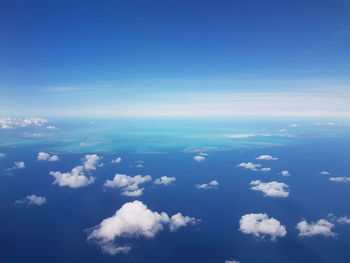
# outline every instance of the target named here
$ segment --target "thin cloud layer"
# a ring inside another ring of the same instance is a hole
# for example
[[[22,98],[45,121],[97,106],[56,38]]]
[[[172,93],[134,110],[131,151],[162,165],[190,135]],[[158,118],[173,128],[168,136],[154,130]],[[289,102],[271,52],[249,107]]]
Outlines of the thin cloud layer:
[[[210,181],[209,183],[205,184],[198,184],[197,183],[196,188],[201,189],[209,189],[218,187],[219,184],[218,181],[214,180]]]
[[[253,185],[253,187],[251,187],[251,190],[259,191],[263,192],[265,196],[276,197],[287,197],[289,196],[289,192],[287,190],[288,186],[287,184],[274,181],[266,183],[259,180],[255,180],[257,181],[252,181],[251,180],[250,185]]]
[[[37,155],[37,160],[40,161],[45,161],[54,162],[59,161],[59,157],[56,155],[54,155],[50,156],[50,154],[45,152],[39,152],[38,157]]]
[[[118,173],[114,176],[113,180],[107,180],[104,184],[105,187],[112,188],[121,188],[122,190],[122,195],[129,196],[139,196],[143,194],[143,188],[140,188],[140,185],[150,181],[152,180],[152,177],[148,175],[144,176],[140,175],[137,175],[133,177],[125,174],[118,174]]]
[[[329,180],[333,182],[347,183],[350,182],[350,177],[330,177]]]
[[[99,224],[90,230],[89,234],[87,239],[95,243],[100,246],[103,252],[113,255],[121,253],[128,253],[131,249],[131,245],[121,245],[120,239],[131,238],[137,238],[142,237],[147,238],[151,238],[155,237],[157,233],[164,230],[164,226],[167,225],[170,231],[176,231],[178,228],[197,223],[199,221],[193,217],[183,216],[180,212],[170,217],[164,212],[159,213],[151,211],[149,208],[140,201],[135,201],[126,203],[111,217],[105,219]]]
[[[161,177],[157,179],[156,179],[154,183],[157,184],[167,185],[171,184],[171,183],[176,181],[176,178],[175,177],[171,177],[163,176]]]
[[[44,197],[33,195],[29,195],[24,198],[20,200],[16,200],[15,203],[16,204],[21,204],[32,205],[41,206],[47,202],[47,199]]]
[[[287,233],[285,226],[281,225],[280,221],[279,221],[274,218],[269,218],[267,214],[259,213],[255,214],[253,213],[247,214],[242,216],[239,222],[241,227],[239,229],[242,233],[254,235],[254,236],[263,238],[268,235],[272,241],[275,241],[277,237],[284,237]]]
[[[42,126],[48,122],[48,120],[46,119],[34,117],[26,118],[23,119],[19,118],[2,117],[1,119],[0,117],[0,129],[10,129],[18,127],[37,126]]]
[[[6,154],[2,153],[0,153],[0,159],[3,158],[7,157],[6,156]]]
[[[332,230],[334,228],[334,224],[330,222],[325,219],[321,219],[316,222],[312,222],[308,223],[308,222],[304,220],[298,223],[296,227],[299,231],[299,236],[304,237],[309,237],[317,235],[322,235],[328,237],[332,237],[336,235]]]
[[[255,158],[257,160],[277,160],[279,159],[270,155],[261,155]]]
[[[321,171],[320,174],[325,175],[331,175],[331,173],[327,171]]]

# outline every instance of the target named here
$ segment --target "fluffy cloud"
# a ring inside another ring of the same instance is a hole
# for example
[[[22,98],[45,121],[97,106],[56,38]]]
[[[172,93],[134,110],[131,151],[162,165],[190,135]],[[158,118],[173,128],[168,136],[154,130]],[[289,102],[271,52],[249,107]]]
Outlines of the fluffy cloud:
[[[11,169],[24,169],[26,167],[24,162],[22,161],[15,161],[14,163],[14,167]]]
[[[203,162],[205,159],[205,157],[200,155],[196,155],[198,156],[194,156],[193,159],[198,162]]]
[[[133,176],[135,177],[124,175],[126,174],[116,174],[113,179],[114,180],[107,180],[104,184],[105,187],[114,188],[121,188],[122,190],[122,195],[129,196],[138,196],[142,195],[143,191],[143,189],[138,187],[140,186],[140,185],[152,180],[152,177],[148,175],[144,176],[140,175]]]
[[[117,157],[117,158],[111,161],[111,163],[121,163],[122,162],[122,158],[121,157]]]
[[[321,235],[328,237],[335,236],[335,233],[331,231],[334,227],[334,224],[324,219],[321,219],[316,222],[314,222],[308,223],[308,222],[304,220],[298,223],[296,227],[299,231],[299,236],[310,237],[310,236]]]
[[[240,167],[254,171],[259,171],[266,172],[271,171],[271,168],[261,167],[261,165],[259,164],[255,164],[251,162],[245,163],[243,162],[239,164],[236,166]]]
[[[71,172],[61,173],[63,172],[55,171],[57,172],[50,171],[49,175],[52,175],[55,179],[56,180],[52,183],[54,184],[58,184],[60,186],[67,186],[73,188],[78,188],[87,186],[95,182],[95,178],[91,176],[89,177],[85,176],[84,171],[84,167],[82,166],[77,166],[71,170]]]
[[[20,204],[35,205],[40,206],[46,203],[47,201],[48,200],[44,197],[33,195],[29,195],[24,198],[20,200],[15,201],[15,204]]]
[[[329,180],[333,182],[339,182],[343,183],[350,182],[350,177],[330,177]]]
[[[214,180],[213,180],[207,184],[198,184],[197,183],[196,188],[201,189],[208,189],[217,187],[219,185],[218,181]]]
[[[291,176],[290,172],[288,170],[284,170],[279,173],[280,174],[283,176]]]
[[[103,158],[95,154],[91,154],[93,155],[85,155],[84,160],[83,158],[83,163],[84,169],[88,171],[91,170],[96,170],[96,168],[98,161],[99,161]]]
[[[154,183],[156,184],[160,184],[167,185],[173,182],[175,182],[176,178],[175,177],[171,177],[163,176],[161,177],[157,179],[156,179]]]
[[[4,153],[0,153],[0,159],[5,157],[6,155]]]
[[[40,161],[47,161],[52,162],[59,161],[59,159],[57,155],[54,155],[50,156],[50,154],[45,152],[39,152],[38,157],[37,155],[37,160]]]
[[[259,180],[255,180],[257,181],[251,181],[250,184],[255,186],[251,187],[252,190],[259,191],[263,192],[265,196],[278,197],[287,197],[289,196],[289,192],[285,189],[288,188],[288,185],[284,183],[281,183],[274,181],[266,183],[263,182]]]
[[[261,237],[270,236],[271,240],[275,241],[277,237],[284,237],[287,233],[285,226],[281,225],[279,221],[273,218],[269,218],[267,214],[259,213],[255,214],[253,213],[251,214],[247,214],[241,217],[240,222],[240,226],[239,230],[243,233],[247,234],[251,234],[257,237]]]
[[[331,173],[327,171],[321,171],[320,174],[325,175],[330,175]]]
[[[270,155],[261,155],[255,158],[257,160],[278,160],[278,158],[273,157]]]
[[[0,118],[0,129],[9,129],[17,127],[37,126],[42,126],[42,125],[47,123],[49,121],[46,119],[33,117],[21,119],[12,118],[6,117],[2,117],[4,118]]]
[[[198,222],[195,218],[184,216],[180,213],[178,213],[170,217],[164,212],[159,213],[151,211],[146,205],[139,201],[135,201],[126,203],[111,217],[105,219],[98,225],[91,229],[87,239],[94,242],[101,247],[103,252],[113,255],[120,253],[126,253],[130,251],[131,247],[128,245],[120,245],[120,239],[123,238],[140,238],[138,237],[152,238],[159,232],[163,230],[165,225],[169,226],[170,231],[175,231],[180,227],[186,226]]]

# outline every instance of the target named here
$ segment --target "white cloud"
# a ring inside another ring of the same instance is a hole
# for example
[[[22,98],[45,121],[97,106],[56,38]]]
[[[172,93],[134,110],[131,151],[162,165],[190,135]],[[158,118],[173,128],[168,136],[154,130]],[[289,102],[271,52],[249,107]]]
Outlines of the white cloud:
[[[53,130],[58,129],[54,126],[50,125],[46,127],[46,129]]]
[[[291,176],[290,172],[288,170],[284,170],[279,173],[280,174],[283,176]]]
[[[263,192],[265,196],[276,197],[287,197],[289,196],[289,192],[285,189],[288,188],[288,185],[284,183],[281,183],[274,181],[266,183],[263,182],[259,180],[255,180],[257,181],[251,181],[250,184],[255,186],[251,187],[252,190],[259,191]]]
[[[20,204],[35,205],[40,206],[46,203],[47,201],[48,200],[44,197],[33,195],[29,195],[24,198],[20,200],[15,201],[15,204]]]
[[[201,152],[197,155],[204,156],[208,156],[208,153],[205,153]]]
[[[21,161],[15,161],[14,163],[14,167],[11,169],[23,169],[27,166],[25,166],[25,162]]]
[[[225,260],[225,263],[241,263],[239,261],[233,260]]]
[[[333,182],[338,182],[345,183],[350,182],[350,177],[330,177],[329,180]]]
[[[308,222],[304,220],[298,223],[296,227],[299,231],[299,236],[309,237],[311,236],[318,235],[322,235],[328,237],[335,236],[335,233],[331,231],[334,227],[334,224],[333,224],[328,221],[324,219],[321,219],[316,222],[314,222],[308,223]]]
[[[198,156],[194,156],[193,159],[198,162],[203,162],[205,159],[205,157],[200,155],[196,155]]]
[[[152,180],[152,177],[148,175],[144,176],[140,175],[137,175],[133,177],[125,174],[118,174],[118,173],[114,176],[113,180],[107,180],[104,184],[105,187],[114,188],[121,188],[122,190],[122,195],[129,196],[138,196],[142,195],[143,191],[143,189],[138,187],[140,186],[140,185]]]
[[[89,171],[90,170],[96,170],[96,168],[98,161],[99,161],[103,158],[95,154],[91,154],[93,155],[85,155],[83,162],[84,168],[84,169]]]
[[[117,158],[111,161],[111,163],[121,163],[122,162],[122,158],[121,157],[117,157]]]
[[[320,174],[325,175],[330,175],[331,173],[327,171],[321,171]]]
[[[201,189],[208,189],[217,187],[219,185],[218,181],[214,180],[213,180],[207,184],[198,184],[197,183],[196,188]]]
[[[34,117],[26,118],[22,119],[18,118],[19,119],[7,117],[3,117],[1,118],[0,119],[0,129],[9,129],[17,127],[37,126],[42,126],[42,125],[47,123],[49,121],[46,119]]]
[[[284,237],[287,233],[285,226],[281,225],[280,221],[273,218],[269,218],[267,214],[260,213],[256,214],[252,213],[251,214],[247,214],[241,217],[240,222],[240,227],[239,229],[242,233],[255,235],[257,237],[262,237],[269,236],[273,242],[278,237]]]
[[[72,172],[68,172],[64,173],[58,171],[56,172],[50,171],[49,174],[53,176],[56,180],[52,183],[54,184],[58,184],[60,186],[67,186],[73,188],[78,188],[87,186],[95,182],[95,178],[91,176],[89,177],[85,176],[84,171],[84,167],[82,166],[77,166],[70,171]]]
[[[329,214],[328,217],[332,222],[335,222],[339,224],[350,224],[350,218],[346,216],[338,217],[334,216],[333,214]]]
[[[240,167],[254,171],[259,171],[266,172],[271,171],[271,168],[261,167],[261,165],[259,164],[255,164],[251,162],[245,163],[243,162],[239,164],[236,166]]]
[[[0,159],[5,157],[6,155],[7,154],[1,153],[0,154]]]
[[[171,177],[163,176],[161,177],[157,179],[156,179],[154,183],[156,184],[160,184],[167,185],[173,182],[175,182],[176,178],[175,177]]]
[[[123,238],[140,238],[138,237],[152,238],[160,231],[164,230],[164,225],[169,225],[170,231],[175,231],[180,227],[198,222],[195,218],[184,216],[180,213],[178,213],[170,217],[164,212],[159,213],[151,211],[146,205],[139,201],[135,201],[126,203],[111,217],[105,219],[98,225],[93,228],[90,232],[87,239],[92,241],[101,247],[102,251],[112,255],[129,252],[132,248],[128,245],[120,245],[120,239]]]
[[[257,157],[254,159],[261,160],[278,160],[278,158],[273,157],[270,155],[261,155]]]
[[[299,124],[291,124],[290,127],[299,127]]]
[[[287,129],[280,129],[279,132],[287,132]]]
[[[59,159],[57,155],[54,155],[50,156],[50,154],[45,152],[39,152],[38,157],[37,155],[37,160],[40,161],[47,161],[52,162],[59,161]]]

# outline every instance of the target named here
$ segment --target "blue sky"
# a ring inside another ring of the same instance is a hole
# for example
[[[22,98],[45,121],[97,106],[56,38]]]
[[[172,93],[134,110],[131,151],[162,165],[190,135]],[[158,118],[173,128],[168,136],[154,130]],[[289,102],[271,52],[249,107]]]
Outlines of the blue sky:
[[[80,116],[87,115],[106,116],[134,115],[188,116],[269,115],[286,116],[350,116],[350,2],[345,0],[319,1],[166,1],[6,1],[1,4],[0,13],[0,114],[5,115]]]

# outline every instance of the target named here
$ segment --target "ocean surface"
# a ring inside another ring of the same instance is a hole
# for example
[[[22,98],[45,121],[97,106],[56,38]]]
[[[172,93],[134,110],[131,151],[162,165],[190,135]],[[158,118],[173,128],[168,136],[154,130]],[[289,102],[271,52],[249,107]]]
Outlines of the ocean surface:
[[[5,155],[0,161],[0,263],[45,262],[162,262],[224,262],[229,259],[244,262],[318,262],[350,262],[350,223],[339,224],[332,221],[336,217],[350,217],[350,183],[329,181],[329,177],[349,177],[350,135],[350,119],[249,119],[245,118],[231,119],[187,119],[145,118],[136,119],[49,119],[49,124],[57,128],[51,130],[41,126],[0,129],[0,152]],[[125,242],[133,248],[127,253],[112,255],[102,252],[98,244],[87,240],[89,229],[99,224],[102,220],[112,216],[124,203],[140,200],[151,210],[172,215],[178,212],[201,220],[195,224],[180,228],[176,231],[159,231],[153,238],[131,237]],[[102,158],[101,165],[90,173],[97,179],[92,184],[79,188],[63,187],[53,183],[54,179],[50,171],[68,172],[80,163],[86,154],[96,154]],[[264,213],[280,221],[287,231],[286,235],[272,240],[268,235],[259,237],[239,231],[241,216],[251,213]],[[111,180],[116,173],[130,175],[150,175],[153,181],[143,184],[143,194],[135,197],[123,196],[119,188],[107,188],[103,186],[106,180]],[[296,225],[301,221],[314,222],[325,218],[334,224],[333,235],[300,236]],[[276,181],[288,184],[289,196],[285,198],[266,196],[262,192],[251,190],[250,182],[255,180],[266,182]],[[14,203],[31,194],[45,197],[48,202],[40,206]],[[272,169],[266,172],[256,171],[236,166],[247,161]],[[37,161],[38,152],[56,154],[60,160],[56,162]],[[157,185],[152,182],[162,176],[175,177],[176,181],[168,185]],[[210,189],[198,189],[195,185],[207,183],[215,179],[219,185]],[[24,169],[12,169],[15,161],[22,161],[26,164]],[[259,155],[271,155],[278,160],[255,160]],[[192,158],[200,154],[206,159],[200,162]],[[288,170],[291,176],[283,176],[279,173]],[[123,160],[119,163],[110,163],[117,157]],[[329,175],[319,173],[327,170]]]

